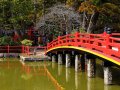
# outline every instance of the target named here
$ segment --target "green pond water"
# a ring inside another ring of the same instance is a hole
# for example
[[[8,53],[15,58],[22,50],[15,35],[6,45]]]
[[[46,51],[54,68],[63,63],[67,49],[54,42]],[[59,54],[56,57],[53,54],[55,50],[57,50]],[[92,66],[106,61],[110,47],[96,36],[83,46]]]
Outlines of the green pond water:
[[[23,64],[18,59],[14,59],[10,58],[12,59],[0,59],[0,90],[56,90],[56,88],[52,81],[51,80],[45,73],[43,68],[44,62],[28,62],[24,63],[24,67]],[[49,71],[52,75],[63,88],[65,88],[65,90],[120,90],[120,70],[116,68],[113,68],[113,80],[115,84],[113,85],[108,85],[110,86],[104,85],[103,76],[103,71],[101,66],[99,65],[97,65],[97,73],[95,78],[88,78],[86,74],[86,72],[81,72],[77,73],[74,71],[74,67],[69,68],[65,68],[65,65],[59,65],[56,63],[51,63],[50,61],[46,63],[46,65]]]

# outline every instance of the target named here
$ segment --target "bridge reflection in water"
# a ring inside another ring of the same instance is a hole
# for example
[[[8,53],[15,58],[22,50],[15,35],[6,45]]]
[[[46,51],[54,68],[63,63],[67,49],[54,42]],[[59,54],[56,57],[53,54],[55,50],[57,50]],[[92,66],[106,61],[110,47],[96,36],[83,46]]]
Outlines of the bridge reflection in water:
[[[101,62],[96,62],[98,63],[96,67],[97,67],[96,74],[97,72],[96,77],[97,78],[88,78],[86,72],[75,72],[74,70],[74,66],[71,66],[71,68],[67,68],[66,69],[65,64],[61,65],[59,65],[56,63],[49,62],[51,63],[51,66],[48,66],[49,71],[50,71],[53,76],[58,82],[61,85],[66,89],[64,90],[119,90],[120,86],[120,85],[117,85],[120,83],[116,83],[116,85],[104,85],[103,72],[102,67],[99,63]],[[119,74],[120,76],[120,70],[119,72],[114,69],[113,68],[114,73]],[[115,77],[113,78],[117,78],[119,82],[120,80],[120,78]],[[54,65],[54,69],[53,67]]]
[[[119,90],[120,88],[120,87],[116,81],[116,85],[112,85],[110,86],[104,85],[104,82],[101,76],[103,76],[102,66],[97,64],[96,68],[100,70],[99,71],[97,70],[96,78],[87,78],[87,76],[86,72],[75,72],[74,67],[74,65],[71,66],[71,68],[66,68],[65,65],[58,65],[57,63],[47,62],[46,63],[46,64],[42,62],[32,62],[26,63],[26,66],[22,65],[21,64],[17,59],[11,59],[6,60],[4,58],[1,62],[0,60],[0,80],[1,80],[0,84],[0,88],[3,90],[40,90],[62,90],[58,88],[57,89],[57,85],[61,87],[65,88],[65,90]],[[120,81],[120,77],[119,79],[120,74],[120,70],[115,68],[113,68],[113,71],[115,75],[113,75],[114,78],[118,80],[118,82]],[[46,69],[47,67],[47,71],[49,75],[49,77],[46,73],[45,67]],[[46,65],[46,67],[43,66]],[[57,84],[54,83],[58,82],[57,83]],[[11,82],[12,81],[14,82]]]

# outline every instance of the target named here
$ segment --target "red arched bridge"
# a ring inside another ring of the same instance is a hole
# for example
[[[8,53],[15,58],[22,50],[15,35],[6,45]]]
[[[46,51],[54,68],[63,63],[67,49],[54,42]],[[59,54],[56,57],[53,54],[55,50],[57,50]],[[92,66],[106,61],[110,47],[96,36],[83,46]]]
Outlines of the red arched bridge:
[[[116,33],[110,34],[85,34],[77,33],[73,34],[69,34],[64,36],[59,36],[58,38],[47,44],[46,53],[48,53],[56,50],[63,49],[72,49],[79,50],[81,51],[90,53],[103,58],[118,65],[120,65],[120,37],[119,39],[120,35],[120,34]]]
[[[96,69],[95,70],[96,65],[95,64],[95,60],[94,55],[95,57],[97,56],[102,58],[103,59],[104,83],[107,84],[112,84],[112,77],[111,66],[115,65],[120,66],[120,35],[119,33],[105,34],[107,33],[99,34],[84,34],[76,32],[75,34],[70,34],[63,36],[59,36],[58,38],[47,44],[46,50],[46,54],[50,55],[52,60],[52,62],[58,61],[58,64],[62,64],[63,62],[63,58],[65,61],[66,67],[69,67],[71,63],[71,59],[71,56],[74,55],[74,59],[76,60],[72,60],[73,61],[75,61],[75,71],[79,71],[79,68],[87,67],[87,73],[88,77],[94,77]],[[84,55],[84,57],[80,57],[82,56],[80,54]],[[85,54],[87,54],[87,57],[85,57]],[[62,57],[66,56],[65,57],[65,58]],[[71,53],[72,51],[72,54]],[[86,58],[88,59],[85,59]],[[86,60],[83,60],[84,59]]]

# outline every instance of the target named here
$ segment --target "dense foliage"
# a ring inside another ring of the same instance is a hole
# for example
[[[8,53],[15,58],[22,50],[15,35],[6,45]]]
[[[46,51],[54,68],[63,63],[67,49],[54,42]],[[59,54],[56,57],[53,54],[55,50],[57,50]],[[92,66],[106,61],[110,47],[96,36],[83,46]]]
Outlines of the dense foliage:
[[[0,22],[1,24],[0,29],[8,30],[15,29],[19,29],[23,28],[22,29],[26,28],[26,24],[27,26],[30,22],[31,24],[31,22],[33,18],[33,12],[34,8],[33,3],[29,0],[2,0],[0,3],[1,4],[0,11],[1,11],[0,16]]]
[[[0,31],[1,29],[4,30],[9,30],[13,29],[16,30],[20,29],[24,30],[30,26],[31,24],[35,24],[38,18],[42,15],[43,15],[43,14],[45,10],[43,9],[45,9],[56,3],[56,1],[54,0],[0,0]],[[65,0],[59,0],[57,1],[64,2],[65,2]]]
[[[0,30],[25,30],[31,25],[36,25],[36,26],[38,30],[38,26],[41,33],[44,34],[46,33],[51,34],[57,36],[64,33],[66,34],[71,32],[78,31],[79,28],[81,31],[89,33],[98,33],[103,32],[103,28],[107,25],[112,27],[114,31],[112,32],[118,32],[120,28],[120,0],[0,0]],[[62,4],[61,3],[65,4],[64,5],[56,9],[54,8]],[[79,14],[80,19],[78,19],[76,17],[76,13]],[[47,17],[47,18],[44,17],[48,16]],[[38,24],[41,23],[40,25]],[[37,22],[37,26],[36,24]]]
[[[77,7],[77,11],[79,11],[82,15],[83,17],[82,28],[86,30],[86,32],[91,33],[97,32],[98,33],[102,31],[101,29],[103,29],[103,27],[107,25],[108,26],[109,26],[113,27],[114,31],[113,32],[115,32],[115,31],[118,32],[120,28],[120,0],[67,0],[68,3],[66,3],[70,6],[71,6],[76,9]],[[79,2],[79,6],[78,4]]]
[[[10,45],[11,46],[20,45],[22,43],[14,41],[12,38],[13,37],[8,36],[4,36],[0,38],[0,46],[5,46]]]

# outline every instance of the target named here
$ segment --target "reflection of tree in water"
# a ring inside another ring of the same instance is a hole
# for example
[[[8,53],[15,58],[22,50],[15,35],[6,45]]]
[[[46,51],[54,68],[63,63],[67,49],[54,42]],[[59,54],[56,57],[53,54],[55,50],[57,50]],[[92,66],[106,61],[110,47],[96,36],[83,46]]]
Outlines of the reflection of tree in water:
[[[28,66],[23,66],[24,70],[24,73],[22,73],[21,78],[25,79],[26,80],[30,79],[31,77],[32,79],[32,75],[33,76],[31,72],[31,68]]]
[[[42,63],[36,62],[38,63],[32,63],[34,62],[30,63],[31,62],[27,63],[25,64],[27,65],[23,65],[22,68],[23,72],[21,76],[21,78],[25,79],[26,80],[30,79],[34,76],[46,76],[46,72],[44,68],[44,64]]]
[[[32,78],[32,76],[34,75],[25,73],[21,75],[21,78],[25,79],[23,80],[28,80],[28,79]]]

